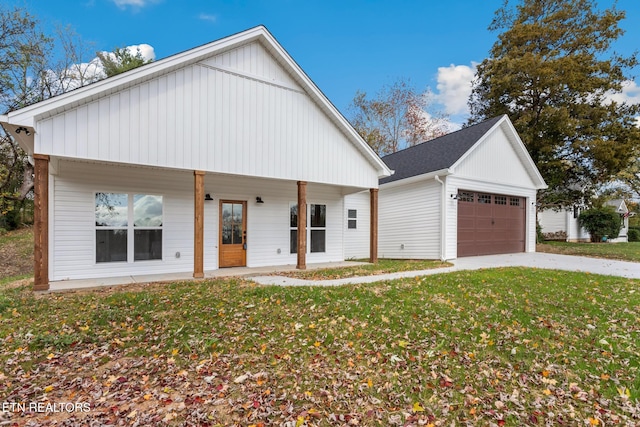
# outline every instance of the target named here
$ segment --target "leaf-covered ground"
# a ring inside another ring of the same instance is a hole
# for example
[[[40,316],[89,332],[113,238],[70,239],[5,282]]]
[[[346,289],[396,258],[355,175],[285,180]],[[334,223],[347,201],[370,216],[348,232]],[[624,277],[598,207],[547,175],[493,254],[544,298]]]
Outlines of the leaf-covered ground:
[[[635,262],[640,262],[640,242],[602,243],[595,243],[585,242],[581,243],[569,242],[550,241],[537,245],[536,251],[541,252],[556,253],[560,254],[592,257],[621,260]]]
[[[34,295],[25,287],[5,287],[0,290],[0,403],[87,404],[89,411],[65,412],[16,412],[0,414],[16,425],[178,425],[305,426],[360,425],[451,426],[640,425],[640,281],[574,273],[515,268],[462,272],[373,284],[336,287],[263,287],[239,280],[180,283],[84,293]]]

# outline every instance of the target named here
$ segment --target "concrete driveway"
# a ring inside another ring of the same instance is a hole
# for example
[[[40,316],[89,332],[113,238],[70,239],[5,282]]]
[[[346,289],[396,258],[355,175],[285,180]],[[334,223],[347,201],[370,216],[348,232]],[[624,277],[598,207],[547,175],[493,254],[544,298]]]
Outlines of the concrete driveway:
[[[358,283],[371,283],[383,280],[388,280],[466,270],[475,270],[485,268],[508,267],[526,267],[563,270],[624,277],[629,278],[640,279],[640,263],[546,253],[520,253],[516,254],[495,255],[461,258],[451,261],[455,266],[428,270],[402,272],[379,275],[330,280],[307,280],[291,278],[280,276],[261,276],[249,277],[255,282],[266,285],[299,286],[313,285],[330,286]]]

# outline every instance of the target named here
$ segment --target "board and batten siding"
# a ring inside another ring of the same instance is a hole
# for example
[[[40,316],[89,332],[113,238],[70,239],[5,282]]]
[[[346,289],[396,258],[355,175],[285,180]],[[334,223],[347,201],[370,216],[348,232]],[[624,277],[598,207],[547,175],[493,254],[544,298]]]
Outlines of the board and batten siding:
[[[50,276],[52,281],[74,279],[98,278],[193,271],[194,248],[193,172],[60,160],[57,166],[57,174],[52,176],[50,188],[52,196],[50,239]],[[218,269],[219,200],[247,201],[247,267],[296,264],[296,255],[289,252],[289,205],[296,202],[297,187],[295,182],[209,174],[205,178],[205,192],[211,194],[214,200],[205,202],[204,241],[204,271]],[[95,263],[95,192],[161,195],[163,199],[163,260],[103,263]],[[343,216],[344,205],[339,187],[308,184],[308,203],[327,204],[326,253],[307,253],[307,263],[343,261]],[[263,197],[264,204],[256,204],[256,196]]]
[[[277,62],[258,41],[250,44],[137,84],[38,121],[34,152],[62,157],[180,169],[195,170],[278,179],[295,180],[367,188],[377,188],[377,173],[375,168],[332,120]]]
[[[447,216],[446,221],[446,236],[445,259],[453,259],[457,258],[457,218],[458,212],[457,207],[458,201],[450,196],[457,195],[459,190],[466,190],[494,194],[517,196],[525,198],[526,220],[526,225],[525,248],[526,252],[535,252],[536,238],[536,209],[535,205],[536,197],[536,190],[534,189],[502,184],[494,182],[488,182],[454,175],[446,176],[445,184],[446,186],[446,195],[445,199]],[[509,182],[509,177],[505,176],[502,182]]]
[[[401,185],[394,184],[389,186],[381,185],[379,192],[379,230],[378,253],[380,258],[421,259],[440,259],[440,249],[441,185],[432,179]]]
[[[365,191],[345,196],[344,223],[344,249],[345,259],[360,259],[369,258],[370,254],[370,191]],[[349,209],[356,210],[357,216],[355,229],[348,229],[348,213]]]
[[[502,128],[498,128],[486,136],[485,140],[468,154],[455,169],[455,176],[471,178],[482,181],[498,183],[509,183],[509,185],[526,188],[536,187],[527,171],[520,149],[516,151]]]

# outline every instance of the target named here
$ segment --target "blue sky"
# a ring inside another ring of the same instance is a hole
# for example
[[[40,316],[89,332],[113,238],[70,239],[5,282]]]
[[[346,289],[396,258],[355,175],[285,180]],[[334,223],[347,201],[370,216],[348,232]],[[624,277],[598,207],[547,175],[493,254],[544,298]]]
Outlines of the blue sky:
[[[455,0],[443,1],[421,0],[412,1],[318,0],[303,1],[283,0],[256,1],[166,0],[15,0],[16,4],[23,5],[49,28],[56,24],[71,25],[84,41],[94,43],[95,50],[110,51],[117,47],[145,44],[152,46],[157,60],[259,25],[265,25],[269,30],[341,112],[345,113],[357,89],[373,94],[383,86],[399,77],[408,78],[419,89],[431,88],[440,102],[439,108],[449,112],[454,122],[462,123],[466,116],[465,99],[474,64],[483,61],[498,35],[487,30],[495,12],[504,0]],[[618,8],[627,11],[627,18],[621,25],[627,32],[615,47],[620,53],[627,54],[640,49],[640,0],[618,0]],[[623,98],[640,103],[640,91],[635,83],[640,83],[640,67],[632,82]],[[600,7],[611,5],[611,0],[600,0]]]

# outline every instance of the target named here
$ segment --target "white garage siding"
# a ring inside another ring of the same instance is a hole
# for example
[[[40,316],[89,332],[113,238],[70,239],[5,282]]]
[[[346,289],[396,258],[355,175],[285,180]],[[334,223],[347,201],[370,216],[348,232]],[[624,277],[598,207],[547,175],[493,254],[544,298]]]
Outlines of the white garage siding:
[[[92,278],[193,271],[193,222],[193,172],[145,168],[108,164],[59,161],[56,174],[51,177],[51,189],[50,268],[50,276],[52,281],[85,278]],[[241,200],[247,201],[247,263],[249,267],[257,266],[295,264],[296,255],[289,252],[289,203],[297,200],[296,182],[258,179],[209,174],[205,176],[205,189],[215,200],[205,202],[204,249],[204,270],[212,270],[218,268],[218,212],[220,199]],[[95,263],[95,192],[161,195],[163,199],[163,259],[150,261]],[[307,263],[343,261],[343,201],[338,187],[308,184],[308,203],[327,204],[326,253],[307,253]],[[256,204],[256,196],[263,197],[264,204]]]
[[[432,179],[419,181],[410,184],[400,185],[393,183],[381,186],[379,192],[379,234],[378,253],[380,258],[421,259],[440,259],[440,213],[441,185]]]

